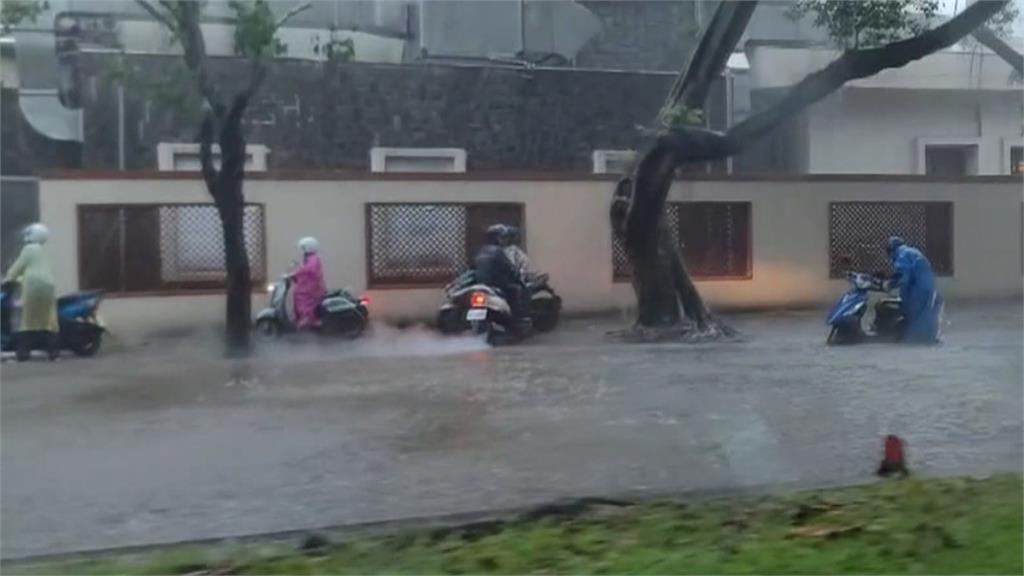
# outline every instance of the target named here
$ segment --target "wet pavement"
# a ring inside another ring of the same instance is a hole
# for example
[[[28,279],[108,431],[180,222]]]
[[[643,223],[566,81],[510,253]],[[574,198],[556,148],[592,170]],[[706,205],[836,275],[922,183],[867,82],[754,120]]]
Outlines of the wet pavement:
[[[729,317],[745,341],[707,344],[629,345],[607,339],[605,332],[623,325],[615,321],[573,321],[527,345],[493,350],[470,338],[442,339],[427,332],[381,329],[364,341],[333,346],[280,344],[242,366],[216,357],[218,345],[206,340],[167,340],[134,350],[112,350],[97,359],[3,365],[0,473],[3,557],[152,543],[521,506],[572,496],[727,490],[780,485],[809,485],[869,481],[880,456],[882,435],[892,432],[906,437],[912,470],[922,474],[975,474],[1022,469],[1022,348],[1020,303],[952,308],[944,345],[935,347],[882,346],[826,348],[820,314]]]

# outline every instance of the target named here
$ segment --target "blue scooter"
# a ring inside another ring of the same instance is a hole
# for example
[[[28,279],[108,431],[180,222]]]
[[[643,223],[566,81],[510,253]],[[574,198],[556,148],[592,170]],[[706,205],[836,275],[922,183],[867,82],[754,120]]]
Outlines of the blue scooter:
[[[880,300],[874,306],[875,317],[869,329],[865,330],[863,323],[865,314],[868,309],[868,292],[878,292],[888,294],[885,280],[880,276],[857,272],[847,272],[847,280],[852,286],[832,308],[827,316],[826,324],[831,327],[827,340],[829,345],[852,344],[868,341],[876,341],[895,342],[901,340],[904,328],[904,321],[899,298],[888,297]]]
[[[58,336],[60,349],[66,349],[81,357],[93,356],[100,350],[104,333],[106,328],[96,314],[103,297],[103,291],[81,291],[58,298],[57,306],[59,329]],[[0,288],[0,347],[4,351],[16,350],[16,336],[12,330],[13,302],[13,283],[4,283]]]

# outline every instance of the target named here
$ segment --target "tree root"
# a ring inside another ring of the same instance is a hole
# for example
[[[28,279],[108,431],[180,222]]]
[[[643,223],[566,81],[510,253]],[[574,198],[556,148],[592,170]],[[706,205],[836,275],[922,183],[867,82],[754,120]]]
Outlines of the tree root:
[[[730,326],[716,319],[711,318],[705,323],[704,327],[699,327],[696,323],[685,321],[676,325],[651,327],[638,324],[626,329],[607,332],[608,336],[630,343],[652,343],[669,342],[698,343],[724,341],[738,341],[742,339],[740,333]]]

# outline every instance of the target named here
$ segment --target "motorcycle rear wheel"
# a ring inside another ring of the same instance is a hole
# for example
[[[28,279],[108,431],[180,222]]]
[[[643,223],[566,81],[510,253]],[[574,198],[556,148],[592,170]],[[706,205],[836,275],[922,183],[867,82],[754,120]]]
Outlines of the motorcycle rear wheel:
[[[437,323],[438,330],[443,334],[450,335],[457,334],[463,331],[467,328],[466,322],[462,319],[464,315],[464,311],[459,308],[450,308],[441,310],[438,314]]]
[[[560,300],[554,298],[543,300],[537,300],[532,303],[532,324],[535,331],[543,333],[553,331],[558,324],[560,316],[560,309],[561,305]]]
[[[366,318],[349,315],[343,318],[336,316],[328,315],[322,319],[322,332],[327,335],[347,339],[354,339],[361,335],[366,327],[367,323]]]

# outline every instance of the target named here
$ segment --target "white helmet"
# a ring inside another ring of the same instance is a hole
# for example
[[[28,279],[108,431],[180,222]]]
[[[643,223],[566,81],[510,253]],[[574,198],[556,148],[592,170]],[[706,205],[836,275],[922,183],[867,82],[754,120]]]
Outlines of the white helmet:
[[[23,239],[26,244],[45,244],[48,239],[49,233],[48,227],[41,223],[34,223],[25,228],[23,235]]]
[[[317,253],[319,249],[319,244],[315,237],[302,237],[298,242],[298,247],[303,254]]]

